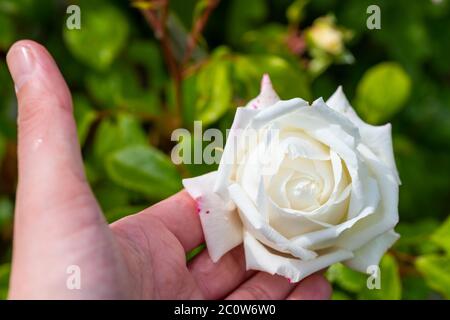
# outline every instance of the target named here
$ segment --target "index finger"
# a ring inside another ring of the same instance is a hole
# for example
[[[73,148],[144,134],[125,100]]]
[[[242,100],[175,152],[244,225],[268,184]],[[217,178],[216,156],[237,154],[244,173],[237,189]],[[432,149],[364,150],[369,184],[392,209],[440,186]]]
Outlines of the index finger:
[[[180,242],[187,253],[204,242],[204,238],[196,202],[184,189],[178,193],[138,213],[141,218],[147,216],[159,219],[165,226]]]

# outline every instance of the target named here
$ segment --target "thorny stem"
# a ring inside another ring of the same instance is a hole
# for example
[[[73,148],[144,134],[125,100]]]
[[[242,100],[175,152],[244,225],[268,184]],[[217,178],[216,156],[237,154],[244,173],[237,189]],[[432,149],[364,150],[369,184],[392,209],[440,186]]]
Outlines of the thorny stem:
[[[193,27],[188,37],[186,51],[182,62],[178,63],[172,50],[170,38],[167,32],[167,21],[169,13],[169,0],[152,0],[148,2],[148,7],[138,7],[146,20],[153,30],[156,37],[160,42],[164,58],[168,68],[170,75],[174,82],[175,98],[175,110],[176,118],[170,118],[166,120],[173,120],[171,128],[167,128],[170,132],[172,128],[176,128],[181,124],[182,106],[182,91],[183,71],[191,56],[199,38],[212,12],[218,4],[220,0],[209,0],[206,8],[200,17],[193,23]]]
[[[155,33],[155,37],[160,41],[164,58],[169,70],[169,72],[174,82],[175,90],[175,109],[177,118],[181,117],[181,89],[182,75],[181,70],[177,63],[170,44],[170,40],[167,35],[167,30],[166,26],[167,24],[169,0],[154,0],[149,8],[141,9],[142,14]],[[175,126],[179,125],[180,119],[175,119]]]
[[[205,9],[200,17],[195,21],[194,20],[193,26],[188,39],[186,50],[183,60],[183,65],[186,65],[191,57],[200,36],[204,29],[211,14],[217,6],[221,0],[209,0]]]

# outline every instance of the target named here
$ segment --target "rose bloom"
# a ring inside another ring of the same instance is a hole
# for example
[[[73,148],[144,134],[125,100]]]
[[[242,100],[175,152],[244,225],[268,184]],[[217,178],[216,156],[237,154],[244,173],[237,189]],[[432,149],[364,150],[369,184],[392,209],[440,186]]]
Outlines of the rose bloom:
[[[309,37],[315,45],[323,50],[331,54],[337,55],[343,52],[343,36],[342,32],[335,27],[326,19],[320,19],[311,27],[310,27],[307,33]]]
[[[398,187],[400,183],[394,160],[390,124],[382,126],[372,126],[362,121],[353,110],[340,87],[326,102],[321,98],[311,104],[299,98],[284,101],[280,99],[273,89],[269,77],[264,75],[261,86],[261,93],[244,107],[237,108],[235,118],[217,171],[183,181],[186,190],[197,201],[208,252],[214,262],[231,249],[243,243],[247,268],[284,276],[295,282],[334,263],[341,262],[355,270],[366,272],[369,266],[378,264],[383,254],[400,237],[392,230],[398,221]]]

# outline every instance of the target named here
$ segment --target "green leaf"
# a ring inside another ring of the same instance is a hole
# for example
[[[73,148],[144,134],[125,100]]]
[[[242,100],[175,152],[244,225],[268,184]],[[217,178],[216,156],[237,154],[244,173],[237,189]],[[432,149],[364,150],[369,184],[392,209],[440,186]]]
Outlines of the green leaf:
[[[11,267],[9,263],[4,264],[0,265],[0,300],[4,300],[7,299],[8,289],[9,285],[9,281],[10,271]]]
[[[74,111],[74,116],[76,120],[78,136],[80,144],[83,146],[88,134],[92,124],[94,123],[97,117],[97,113],[91,106],[87,98],[81,95],[77,95],[73,97]]]
[[[417,268],[423,275],[427,283],[431,288],[444,295],[448,299],[450,299],[450,256],[426,255],[420,257],[416,260],[415,264]]]
[[[191,260],[200,253],[206,248],[206,245],[204,244],[202,244],[192,250],[186,254],[186,260],[189,261]]]
[[[251,30],[257,25],[261,23],[268,14],[268,5],[265,0],[254,0],[250,1],[232,0],[230,4],[228,15],[226,21],[227,25],[226,29],[227,33],[227,37],[231,43],[239,43],[239,40],[246,31]]]
[[[308,4],[309,0],[295,0],[288,8],[286,12],[286,16],[290,24],[297,25],[298,25],[303,18],[305,5],[306,6]]]
[[[219,119],[231,106],[232,92],[232,83],[230,75],[230,62],[219,58],[213,60],[200,71],[197,78],[197,92],[198,94],[196,108],[197,112],[197,120],[203,121],[203,125],[208,125]]]
[[[126,44],[129,28],[128,22],[126,18],[119,9],[103,1],[83,1],[80,5],[82,9],[81,20],[81,29],[76,29],[70,30],[64,26],[63,35],[66,44],[70,52],[80,61],[97,70],[104,70],[109,67]]]
[[[130,73],[115,69],[108,72],[92,72],[87,74],[85,78],[85,85],[87,90],[97,104],[103,109],[110,109],[118,107],[120,101],[122,96],[124,77],[126,82],[135,81]]]
[[[343,289],[350,292],[359,292],[366,286],[366,282],[367,276],[364,274],[353,270],[340,263],[338,263],[331,266],[327,271],[326,275],[329,281],[337,284]]]
[[[173,194],[181,189],[181,179],[177,170],[169,158],[159,150],[149,146],[134,146],[125,148],[112,153],[109,157],[106,166],[107,172],[112,180],[119,185],[134,191],[140,192],[152,199],[158,200],[164,198]]]
[[[196,119],[196,114],[197,92],[197,75],[193,74],[185,79],[182,83],[182,94],[183,108],[182,110],[183,122],[187,128],[192,128],[193,123]],[[172,99],[174,94],[174,90],[171,90]]]
[[[161,55],[160,50],[157,44],[148,40],[144,41],[136,41],[131,44],[127,52],[129,58],[133,63],[144,66],[147,72],[148,81],[151,88],[160,88],[164,86],[165,81],[167,81],[167,75],[164,68],[164,62]]]
[[[403,287],[402,294],[403,294],[402,299],[407,300],[426,300],[431,298],[432,292],[430,288],[427,285],[423,277],[417,276],[406,276],[402,278],[402,283]]]
[[[100,182],[96,185],[94,189],[95,195],[102,209],[105,213],[118,207],[128,206],[131,196],[131,192],[113,183],[109,180]]]
[[[377,124],[384,122],[400,111],[407,101],[410,94],[411,86],[411,81],[408,75],[399,64],[391,62],[385,62],[377,65],[366,71],[359,83],[356,92],[356,100],[355,105],[362,117],[370,123]]]
[[[273,23],[264,25],[256,30],[246,32],[242,39],[242,49],[245,53],[252,54],[272,54],[281,57],[286,57],[292,60],[297,61],[298,58],[293,53],[286,44],[286,39],[288,36],[288,32],[285,25]]]
[[[147,139],[139,121],[134,116],[127,114],[118,114],[117,117],[110,119],[106,119],[101,122],[97,130],[94,140],[94,148],[93,152],[96,159],[98,161],[103,165],[106,158],[111,152],[128,146],[139,145],[147,145]]]
[[[19,19],[24,22],[30,23],[34,31],[39,30],[42,26],[43,22],[55,17],[56,9],[55,2],[52,0],[42,0],[38,1],[32,0],[0,0],[0,11],[14,17],[15,19]],[[27,27],[27,25],[21,25],[21,29]]]
[[[431,237],[431,240],[438,245],[444,249],[449,255],[450,253],[450,217],[448,217],[445,221],[439,228],[439,229],[434,232]]]
[[[350,300],[352,299],[349,295],[342,291],[338,290],[333,290],[331,298],[331,300]]]
[[[159,113],[159,105],[154,92],[141,86],[139,82],[137,73],[129,66],[120,65],[107,72],[92,72],[88,74],[85,80],[85,84],[90,94],[100,105],[102,109],[106,109],[119,108],[134,111],[145,112],[146,114],[155,115]]]
[[[16,37],[15,32],[14,25],[12,19],[8,16],[0,12],[0,49],[4,50],[5,51],[10,47]]]
[[[360,299],[369,300],[397,300],[401,299],[402,291],[401,281],[398,268],[398,265],[394,257],[388,254],[386,254],[382,259],[380,263],[381,287],[380,289],[370,289],[366,286],[358,296]]]
[[[400,222],[396,229],[401,236],[397,243],[395,245],[396,250],[416,255],[418,255],[435,252],[438,250],[438,246],[430,240],[430,235],[436,230],[439,225],[437,221],[433,219],[424,219],[422,220],[418,220],[414,223],[410,223]]]
[[[14,208],[13,204],[11,200],[5,197],[1,197],[3,198],[0,198],[0,230],[11,225],[12,221]]]

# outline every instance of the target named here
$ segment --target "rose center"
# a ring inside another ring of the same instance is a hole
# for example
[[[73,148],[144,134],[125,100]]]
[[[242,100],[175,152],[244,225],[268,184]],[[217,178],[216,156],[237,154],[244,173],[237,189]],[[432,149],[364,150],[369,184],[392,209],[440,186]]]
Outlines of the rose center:
[[[315,180],[308,177],[302,177],[293,179],[286,184],[287,193],[288,199],[291,205],[291,208],[300,210],[312,207],[316,207],[320,205],[320,196],[322,187],[320,183]]]

